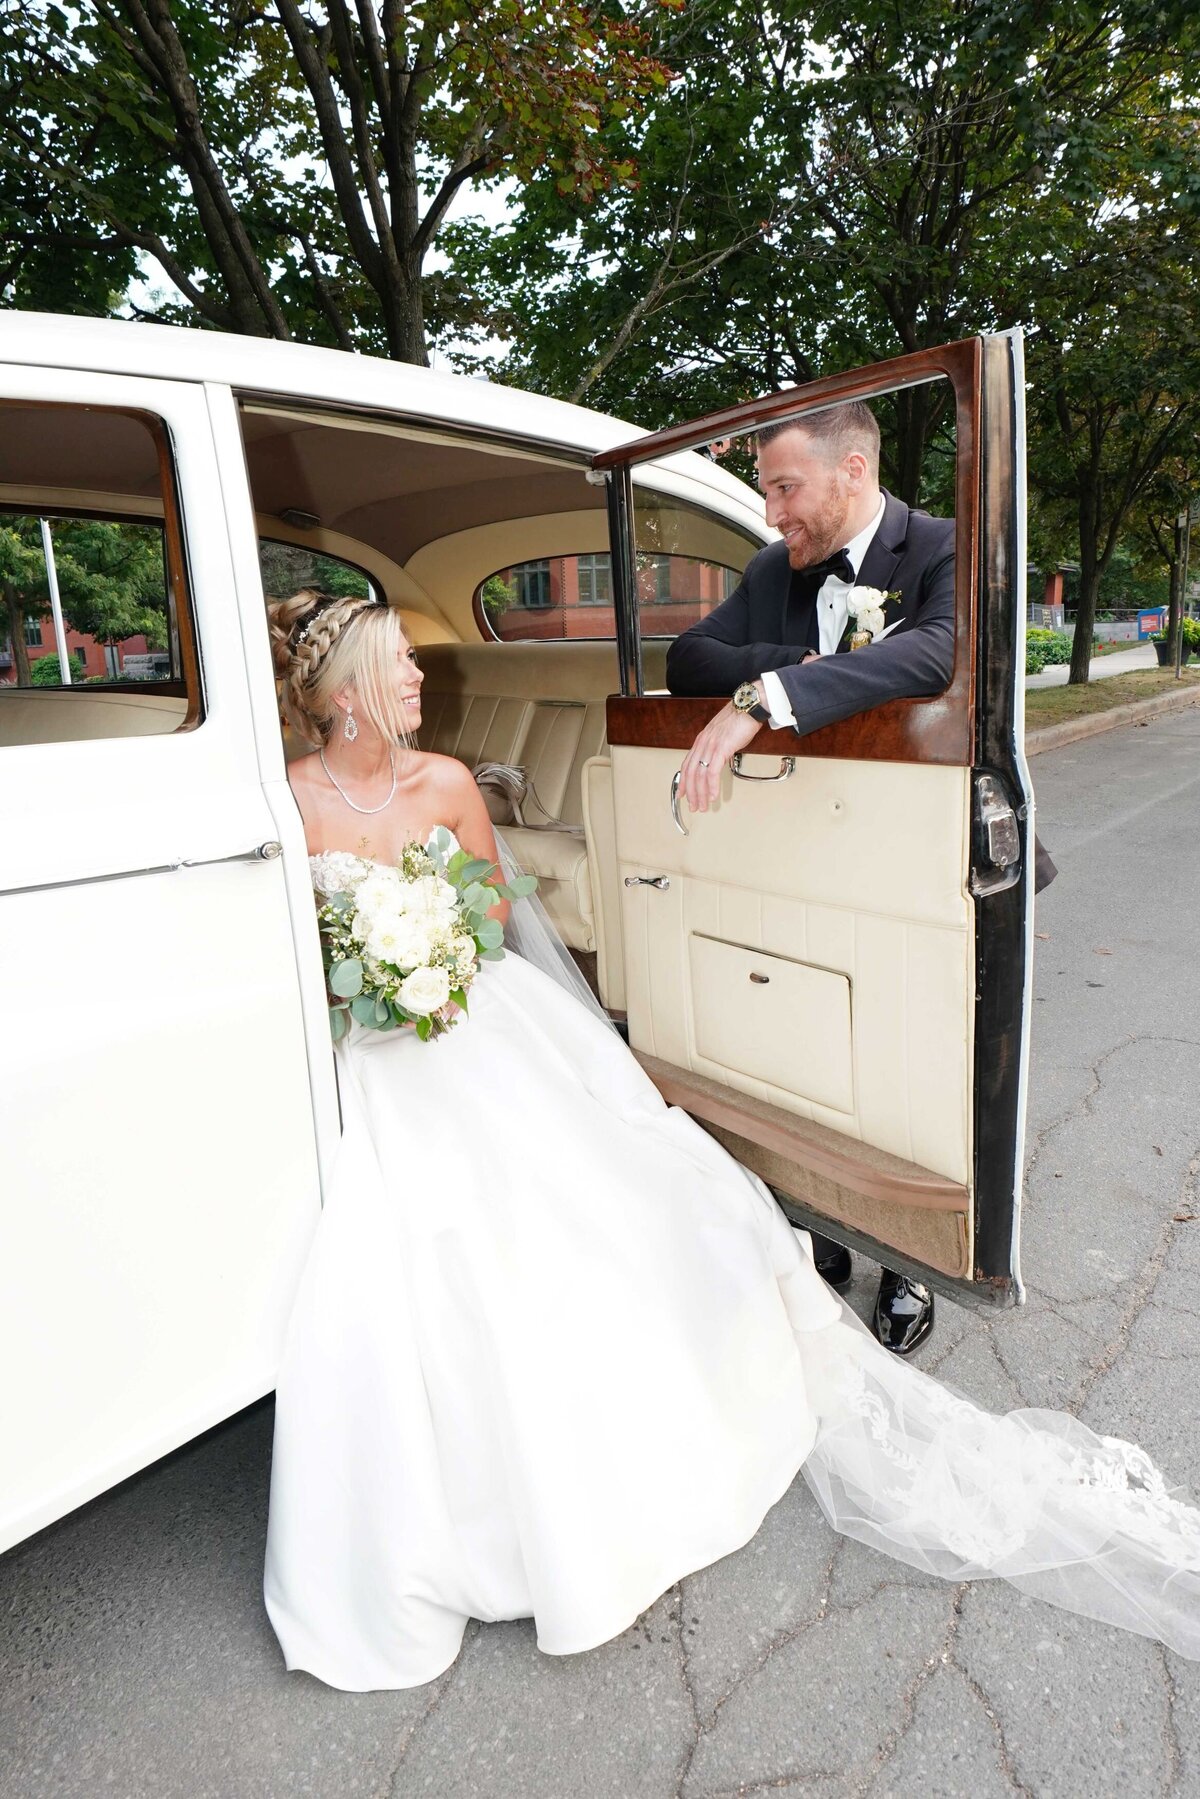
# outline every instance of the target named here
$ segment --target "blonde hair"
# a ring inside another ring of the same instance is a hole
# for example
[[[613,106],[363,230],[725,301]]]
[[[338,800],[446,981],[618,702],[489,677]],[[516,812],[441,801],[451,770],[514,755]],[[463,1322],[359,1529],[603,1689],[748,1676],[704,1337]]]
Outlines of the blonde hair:
[[[397,692],[397,659],[406,640],[399,613],[385,602],[362,596],[336,597],[315,589],[302,589],[288,599],[269,601],[267,608],[276,670],[282,681],[281,699],[286,720],[299,735],[318,748],[327,742],[340,716],[333,697],[342,690],[352,689],[358,717],[373,726],[387,742],[413,747]]]

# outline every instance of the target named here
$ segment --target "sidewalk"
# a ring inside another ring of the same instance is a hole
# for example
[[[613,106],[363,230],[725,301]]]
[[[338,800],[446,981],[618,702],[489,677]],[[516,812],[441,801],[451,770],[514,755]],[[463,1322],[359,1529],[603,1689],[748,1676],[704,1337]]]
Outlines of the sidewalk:
[[[1089,679],[1094,680],[1157,666],[1155,648],[1147,641],[1102,657],[1093,657],[1090,664]],[[1069,664],[1059,664],[1047,667],[1040,673],[1026,678],[1026,689],[1030,690],[1067,684]]]

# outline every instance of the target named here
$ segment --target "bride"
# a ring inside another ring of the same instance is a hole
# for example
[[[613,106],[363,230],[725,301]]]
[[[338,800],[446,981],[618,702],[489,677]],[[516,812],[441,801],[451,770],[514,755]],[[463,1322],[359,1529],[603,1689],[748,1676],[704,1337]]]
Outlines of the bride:
[[[806,1235],[792,1231],[769,1192],[681,1111],[667,1107],[608,1023],[530,959],[515,953],[484,965],[471,991],[470,1016],[434,1043],[353,1026],[336,1048],[344,1129],[335,1171],[290,1323],[278,1385],[265,1595],[287,1664],[349,1691],[428,1683],[455,1659],[467,1621],[534,1617],[540,1649],[556,1656],[587,1650],[620,1633],[673,1582],[746,1544],[800,1469],[834,1528],[947,1580],[1003,1575],[1025,1590],[1200,1657],[1200,1513],[1176,1500],[1143,1452],[1053,1412],[984,1413],[879,1346],[814,1271]],[[290,767],[318,890],[347,855],[385,864],[444,826],[470,854],[497,860],[492,824],[470,773],[457,761],[415,750],[422,678],[396,612],[383,603],[305,591],[270,608],[287,718],[317,750]]]

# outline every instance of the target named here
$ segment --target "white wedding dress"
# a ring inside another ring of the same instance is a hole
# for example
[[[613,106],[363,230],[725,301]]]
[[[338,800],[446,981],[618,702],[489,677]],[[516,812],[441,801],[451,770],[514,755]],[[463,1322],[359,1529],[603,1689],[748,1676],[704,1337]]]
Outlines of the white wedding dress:
[[[344,1130],[333,1181],[294,1308],[279,1378],[265,1592],[287,1664],[350,1691],[413,1686],[432,1680],[455,1659],[467,1621],[534,1617],[540,1649],[556,1655],[588,1650],[621,1632],[672,1583],[746,1543],[801,1469],[833,1526],[896,1557],[954,1580],[989,1575],[1200,1657],[1200,1513],[1172,1497],[1150,1460],[1130,1444],[1097,1436],[1068,1415],[1028,1410],[997,1419],[882,1349],[814,1271],[805,1234],[792,1231],[768,1191],[683,1112],[667,1107],[615,1033],[536,966],[512,954],[483,968],[471,992],[470,1016],[434,1044],[356,1026],[336,1049]]]

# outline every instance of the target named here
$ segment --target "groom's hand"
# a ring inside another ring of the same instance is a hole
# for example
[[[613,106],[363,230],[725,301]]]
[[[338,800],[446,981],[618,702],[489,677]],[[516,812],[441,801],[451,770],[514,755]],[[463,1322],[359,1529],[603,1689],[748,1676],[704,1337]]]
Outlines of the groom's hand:
[[[736,711],[731,703],[722,708],[699,735],[685,756],[681,768],[681,789],[692,812],[705,812],[717,798],[722,771],[735,754],[746,749],[763,727],[749,714]]]

